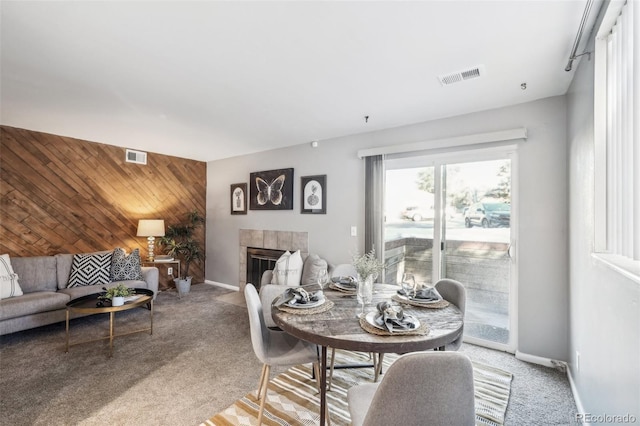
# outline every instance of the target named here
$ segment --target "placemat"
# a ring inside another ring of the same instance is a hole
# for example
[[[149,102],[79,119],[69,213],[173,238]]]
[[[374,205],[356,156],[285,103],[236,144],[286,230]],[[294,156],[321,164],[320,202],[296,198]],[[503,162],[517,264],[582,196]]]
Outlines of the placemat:
[[[441,301],[433,303],[426,304],[424,303],[416,302],[402,298],[397,295],[392,295],[392,299],[397,302],[414,306],[423,308],[438,309],[447,307],[450,303],[446,300],[442,299]]]
[[[376,327],[372,325],[367,322],[364,316],[359,318],[359,322],[361,327],[366,331],[373,334],[384,336],[391,336],[414,335],[426,335],[429,333],[429,329],[426,324],[422,323],[418,328],[410,330],[404,331],[395,331],[392,333],[387,330],[383,330]]]
[[[302,309],[298,308],[294,308],[283,305],[279,306],[276,308],[284,312],[302,315],[307,315],[325,312],[329,310],[334,307],[334,302],[330,300],[326,300],[323,304],[313,308]]]
[[[346,294],[355,295],[356,293],[356,289],[354,288],[353,290],[349,290],[342,288],[336,286],[333,282],[329,284],[329,288]]]

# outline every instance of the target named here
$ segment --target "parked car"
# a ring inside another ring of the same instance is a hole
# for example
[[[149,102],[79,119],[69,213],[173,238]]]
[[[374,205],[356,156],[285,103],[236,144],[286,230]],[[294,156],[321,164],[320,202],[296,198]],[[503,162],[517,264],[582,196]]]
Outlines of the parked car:
[[[420,221],[434,218],[434,211],[433,206],[427,205],[423,206],[410,206],[405,208],[401,213],[401,218],[416,221]]]
[[[471,205],[465,212],[465,226],[469,228],[475,225],[485,228],[492,227],[510,227],[510,204],[502,202],[481,202]]]

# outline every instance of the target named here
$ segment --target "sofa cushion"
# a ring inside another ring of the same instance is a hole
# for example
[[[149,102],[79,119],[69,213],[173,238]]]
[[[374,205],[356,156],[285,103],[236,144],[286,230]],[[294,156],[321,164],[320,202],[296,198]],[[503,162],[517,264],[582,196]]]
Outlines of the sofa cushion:
[[[29,293],[37,291],[56,291],[57,286],[56,267],[56,259],[52,256],[37,256],[33,257],[18,257],[12,258],[12,265],[14,270],[18,275],[20,279],[20,284],[24,293]]]
[[[18,276],[14,271],[11,264],[11,260],[9,254],[4,254],[0,256],[0,299],[24,295],[18,281]]]
[[[108,283],[104,285],[99,286],[95,285],[89,286],[85,286],[71,287],[64,289],[59,290],[58,292],[67,295],[71,300],[87,295],[102,292],[104,288],[108,289],[116,286],[121,283],[128,287],[133,288],[142,288],[147,289],[148,287],[147,282],[140,280],[127,280],[121,281]]]
[[[58,285],[58,289],[62,289],[67,287],[73,261],[73,254],[55,254],[56,261]]]
[[[303,285],[316,284],[318,276],[321,271],[327,272],[328,266],[326,261],[315,254],[310,254],[304,262],[303,271],[300,284]]]
[[[70,299],[68,295],[59,292],[47,291],[27,293],[19,297],[4,299],[0,302],[0,320],[4,320],[44,312],[57,310],[66,308],[66,304]]]
[[[286,251],[277,261],[273,272],[273,276],[271,284],[276,284],[294,286],[299,286],[302,275],[303,263],[300,251],[297,251],[293,253]]]
[[[138,248],[134,249],[128,256],[123,248],[116,248],[113,253],[111,269],[110,281],[133,280],[142,280],[141,260]]]
[[[69,278],[68,287],[72,287],[98,285],[103,285],[110,282],[112,251],[105,253],[99,253],[77,254],[74,255],[70,274]]]

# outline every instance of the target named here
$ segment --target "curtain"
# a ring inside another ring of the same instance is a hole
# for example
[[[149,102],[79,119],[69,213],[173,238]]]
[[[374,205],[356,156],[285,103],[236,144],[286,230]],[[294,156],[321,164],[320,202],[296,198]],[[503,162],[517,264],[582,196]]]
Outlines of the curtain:
[[[365,253],[369,252],[371,249],[375,249],[376,256],[380,261],[384,261],[384,187],[385,177],[384,156],[381,155],[365,157]],[[377,281],[384,281],[384,270]]]

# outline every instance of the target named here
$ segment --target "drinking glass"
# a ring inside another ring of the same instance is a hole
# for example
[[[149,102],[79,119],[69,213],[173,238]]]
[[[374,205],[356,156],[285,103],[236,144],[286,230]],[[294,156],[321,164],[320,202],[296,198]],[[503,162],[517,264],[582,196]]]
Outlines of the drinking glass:
[[[407,297],[411,298],[415,297],[416,291],[416,283],[414,275],[410,273],[404,273],[401,285]]]
[[[318,272],[316,279],[318,285],[320,289],[324,291],[329,280],[328,275],[326,270],[322,270]]]

